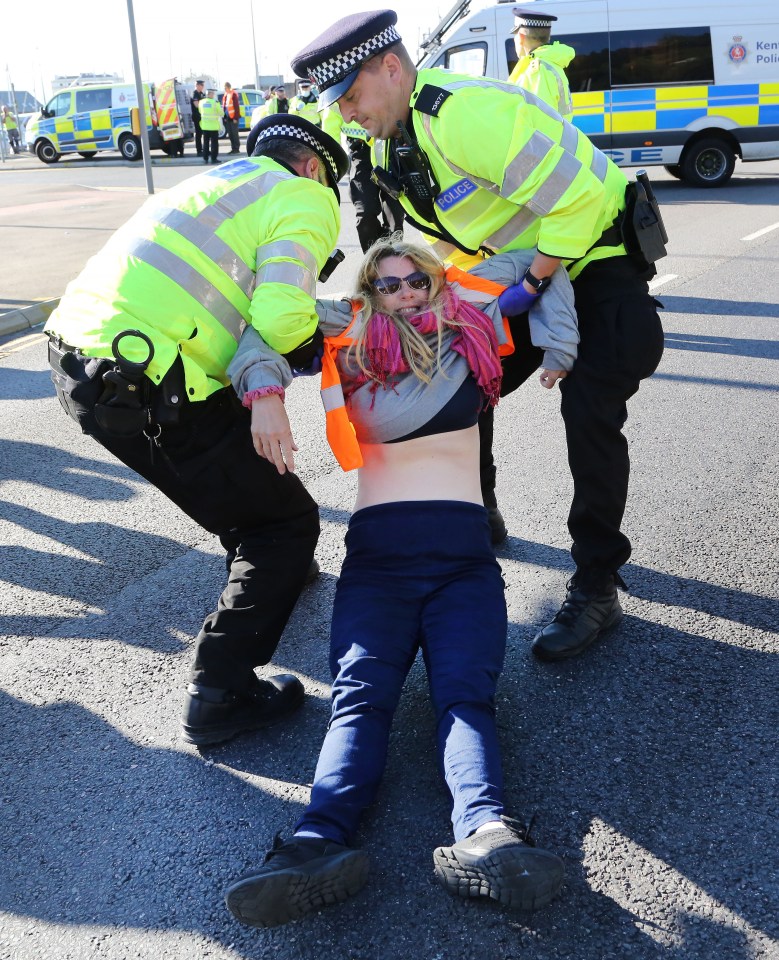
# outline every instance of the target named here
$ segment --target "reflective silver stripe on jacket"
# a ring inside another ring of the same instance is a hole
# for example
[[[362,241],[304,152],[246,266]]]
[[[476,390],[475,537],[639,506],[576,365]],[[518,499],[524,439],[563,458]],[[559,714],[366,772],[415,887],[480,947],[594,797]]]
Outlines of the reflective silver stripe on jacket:
[[[326,412],[331,412],[331,411],[345,406],[343,391],[340,384],[335,384],[325,388],[320,391],[323,405]]]
[[[209,312],[238,343],[241,335],[243,322],[243,316],[215,286],[201,275],[196,269],[176,254],[153,242],[142,238],[137,238],[128,245],[127,253],[157,270],[182,288],[206,308]]]
[[[560,74],[560,70],[547,62],[540,58],[533,58],[545,69],[551,72],[557,85],[558,95],[558,113],[564,118],[568,117],[572,112],[572,104],[568,92],[567,86]]]
[[[308,268],[288,261],[276,261],[265,263],[258,271],[256,275],[256,288],[263,283],[277,283],[286,284],[302,290],[314,299],[316,295],[316,280]]]
[[[590,168],[592,172],[601,182],[605,182],[608,171],[608,159],[605,154],[596,148],[593,148],[593,157]]]
[[[246,296],[251,297],[254,286],[254,271],[236,253],[229,245],[216,234],[211,226],[203,223],[202,219],[175,208],[160,208],[153,213],[153,219],[176,232],[197,247],[209,259],[239,286]]]
[[[318,272],[316,260],[311,252],[300,244],[293,241],[279,240],[257,248],[256,263],[260,264],[266,260],[283,258],[301,261],[316,278]]]
[[[464,286],[457,281],[450,282],[450,286],[455,292],[459,299],[471,303],[484,303],[490,299],[490,295],[478,290]]]

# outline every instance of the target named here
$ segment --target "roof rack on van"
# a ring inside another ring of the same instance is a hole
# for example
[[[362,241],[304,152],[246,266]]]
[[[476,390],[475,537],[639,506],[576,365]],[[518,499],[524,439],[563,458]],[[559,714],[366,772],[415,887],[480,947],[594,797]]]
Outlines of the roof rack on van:
[[[470,6],[471,0],[459,0],[443,18],[434,29],[425,35],[424,39],[420,42],[420,46],[423,51],[422,59],[430,53],[432,49],[439,45],[445,34],[456,22],[467,14]]]

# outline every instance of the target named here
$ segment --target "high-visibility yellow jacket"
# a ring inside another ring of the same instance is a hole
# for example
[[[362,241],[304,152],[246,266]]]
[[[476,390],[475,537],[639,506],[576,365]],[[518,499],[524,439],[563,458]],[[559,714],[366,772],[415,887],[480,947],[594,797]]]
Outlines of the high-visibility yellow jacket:
[[[200,117],[200,124],[201,130],[207,131],[218,131],[223,113],[221,105],[214,98],[204,97],[197,102],[197,107]]]
[[[320,113],[318,111],[318,98],[310,93],[307,98],[297,94],[290,101],[289,108],[289,112],[302,117],[317,126],[321,126],[322,121]]]
[[[563,117],[567,118],[572,114],[573,108],[570,90],[565,69],[575,56],[574,48],[556,41],[536,47],[529,55],[520,58],[508,80],[518,84],[547,103]]]
[[[625,205],[626,176],[573,125],[563,120],[547,104],[517,85],[433,69],[419,70],[411,100],[413,132],[428,159],[439,188],[434,202],[438,221],[462,245],[474,251],[484,247],[494,252],[537,248],[539,252],[566,261],[572,279],[592,260],[626,253],[623,245],[593,247]],[[402,206],[420,223],[439,231],[436,221],[421,218],[406,194],[401,197]],[[390,167],[389,147],[385,140],[374,144],[375,159],[381,166]],[[455,249],[449,244],[435,244],[438,254],[449,259]]]
[[[89,356],[111,358],[111,341],[121,330],[138,329],[151,339],[156,353],[146,373],[153,382],[159,382],[180,354],[183,362],[189,399],[202,400],[229,382],[226,372],[246,323],[254,326],[268,344],[284,355],[312,337],[317,325],[315,302],[317,276],[337,241],[341,216],[332,190],[313,180],[296,176],[268,157],[239,159],[188,180],[148,200],[72,281],[44,329]],[[125,338],[120,347],[129,360],[142,361],[148,351],[143,342]]]

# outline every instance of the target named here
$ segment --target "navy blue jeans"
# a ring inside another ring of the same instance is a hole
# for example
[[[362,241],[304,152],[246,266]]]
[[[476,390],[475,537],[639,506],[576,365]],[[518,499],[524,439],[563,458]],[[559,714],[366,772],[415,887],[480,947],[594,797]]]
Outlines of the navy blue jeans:
[[[486,510],[481,505],[452,501],[417,501],[384,504],[362,509],[352,516],[346,538],[347,553],[336,591],[331,632],[331,670],[334,676],[332,714],[317,766],[310,804],[296,826],[296,834],[322,837],[350,845],[364,810],[374,801],[385,766],[390,729],[405,679],[420,647],[424,656],[435,720],[439,764],[452,799],[452,819],[456,840],[503,813],[501,765],[495,720],[495,688],[504,661],[507,621],[503,579],[490,542]]]

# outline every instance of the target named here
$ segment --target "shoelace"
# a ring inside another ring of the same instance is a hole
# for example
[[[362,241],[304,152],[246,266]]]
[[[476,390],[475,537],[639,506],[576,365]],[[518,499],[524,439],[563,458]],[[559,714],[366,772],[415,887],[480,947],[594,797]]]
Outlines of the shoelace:
[[[535,842],[531,835],[531,831],[536,819],[536,814],[533,814],[527,823],[523,823],[516,819],[505,815],[501,815],[500,819],[509,830],[523,842],[532,847],[535,847]]]

